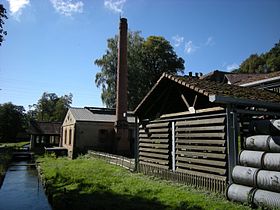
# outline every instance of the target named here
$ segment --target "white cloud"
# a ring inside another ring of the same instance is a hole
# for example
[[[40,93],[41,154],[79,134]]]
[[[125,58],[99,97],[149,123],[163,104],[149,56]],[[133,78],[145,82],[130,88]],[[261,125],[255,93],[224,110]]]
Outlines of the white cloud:
[[[207,41],[205,42],[205,46],[213,46],[214,44],[214,42],[213,37],[208,37]]]
[[[189,41],[185,43],[185,47],[184,52],[188,54],[195,52],[199,47],[195,45],[194,45],[192,41]]]
[[[231,64],[230,64],[226,66],[226,70],[229,71],[231,71],[239,68],[239,65],[235,63]]]
[[[114,12],[119,13],[123,13],[123,7],[126,1],[127,0],[104,0],[104,6],[108,9],[113,11]]]
[[[11,14],[15,19],[19,21],[19,17],[20,17],[22,13],[22,9],[31,3],[30,2],[29,0],[7,0],[9,4],[9,9],[11,13]]]
[[[84,5],[82,1],[79,1],[73,2],[73,0],[50,0],[53,6],[57,12],[63,15],[68,16],[72,16],[74,12],[75,13],[82,13],[83,11],[83,7]]]
[[[184,41],[184,37],[182,37],[178,35],[174,36],[172,38],[174,41],[174,45],[175,47],[179,47],[183,42]]]

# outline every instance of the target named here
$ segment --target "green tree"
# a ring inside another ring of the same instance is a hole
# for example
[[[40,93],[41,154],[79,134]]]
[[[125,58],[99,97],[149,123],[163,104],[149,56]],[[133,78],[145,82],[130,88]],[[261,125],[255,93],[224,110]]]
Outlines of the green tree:
[[[4,4],[0,4],[0,47],[1,45],[4,40],[4,36],[8,35],[7,34],[7,30],[6,32],[3,28],[4,23],[5,25],[4,20],[5,19],[9,18],[6,15],[6,10],[3,5]]]
[[[236,73],[267,73],[276,71],[280,71],[280,42],[276,43],[274,47],[269,50],[271,51],[261,54],[262,55],[254,54],[253,54],[246,59],[242,62],[239,69],[233,71]]]
[[[240,72],[245,73],[259,73],[263,72],[263,69],[265,65],[265,59],[264,61],[263,56],[259,56],[256,54],[252,54],[250,57],[243,62],[241,63],[240,68]]]
[[[54,93],[50,93],[44,92],[42,96],[38,101],[38,103],[31,106],[29,107],[32,108],[28,113],[29,117],[41,121],[50,121],[48,122],[55,121],[63,121],[68,109],[70,106],[72,102],[72,94],[66,95],[59,97]]]
[[[279,71],[280,71],[280,41],[277,43],[276,43],[274,47],[267,53],[266,54],[265,56],[266,60],[267,70],[268,68],[270,72]]]
[[[0,104],[0,141],[3,142],[10,142],[16,140],[16,137],[19,132],[24,130],[25,126],[26,126],[25,115],[23,106],[16,106],[10,102],[8,103]]]
[[[172,46],[167,40],[160,36],[149,36],[146,40],[140,36],[140,32],[129,32],[128,35],[128,108],[132,111],[164,72],[173,74],[182,73],[184,69],[184,60],[177,56]],[[116,89],[117,54],[118,52],[118,36],[116,36],[107,40],[107,48],[106,53],[99,59],[94,60],[96,65],[101,68],[101,71],[96,74],[95,80],[96,86],[102,88],[101,98],[104,104],[108,107],[115,107]]]

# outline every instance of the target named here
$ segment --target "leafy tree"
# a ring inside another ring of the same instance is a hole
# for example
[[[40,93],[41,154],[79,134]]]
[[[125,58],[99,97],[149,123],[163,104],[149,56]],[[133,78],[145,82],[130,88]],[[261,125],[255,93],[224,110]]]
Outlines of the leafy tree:
[[[263,70],[265,63],[265,59],[264,61],[263,56],[259,56],[256,54],[252,54],[250,57],[243,62],[242,63],[240,66],[241,71],[245,73],[261,73]]]
[[[4,36],[8,35],[7,34],[7,30],[6,32],[3,28],[4,23],[4,19],[5,19],[9,18],[6,15],[6,10],[3,5],[4,4],[0,4],[0,47],[1,45],[4,40]]]
[[[160,36],[149,36],[146,40],[140,36],[140,32],[129,32],[128,35],[128,108],[132,111],[164,72],[173,74],[182,73],[184,69],[184,60],[177,56],[172,46],[167,40]],[[96,86],[102,88],[101,98],[104,104],[108,107],[115,107],[116,91],[116,75],[117,67],[118,45],[118,36],[116,36],[107,40],[107,49],[105,54],[99,59],[95,59],[95,64],[101,68],[101,71],[96,74],[95,80]]]
[[[64,117],[65,117],[66,113],[72,102],[72,94],[66,95],[59,97],[54,93],[50,93],[44,92],[42,96],[38,101],[38,103],[31,106],[29,107],[34,109],[28,112],[29,117],[41,121],[63,121]]]
[[[4,142],[10,141],[14,141],[16,138],[17,134],[21,131],[23,131],[25,126],[26,126],[25,110],[24,110],[23,106],[17,106],[9,102],[9,103],[0,104],[0,141]]]
[[[277,71],[280,71],[280,41],[272,48],[271,48],[269,52],[261,54],[262,55],[254,54],[253,54],[248,58],[241,63],[240,68],[234,71],[234,72],[239,73],[265,73]]]

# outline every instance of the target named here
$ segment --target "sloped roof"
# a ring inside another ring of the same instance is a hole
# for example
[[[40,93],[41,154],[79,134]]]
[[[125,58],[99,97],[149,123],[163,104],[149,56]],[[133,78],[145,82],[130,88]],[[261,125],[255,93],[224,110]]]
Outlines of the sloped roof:
[[[38,135],[60,135],[60,131],[62,123],[60,122],[40,122],[32,121],[31,123],[30,121],[30,126],[28,130],[28,133]]]
[[[227,77],[228,81],[232,84],[237,85],[241,85],[253,82],[260,81],[273,78],[276,77],[280,77],[280,71],[276,71],[278,72],[265,73],[253,74],[226,74],[225,77]]]
[[[262,90],[253,88],[236,86],[234,85],[224,84],[208,80],[205,80],[194,78],[178,76],[171,75],[164,73],[147,95],[144,98],[137,107],[134,112],[137,113],[138,111],[145,102],[148,99],[163,80],[169,80],[174,82],[187,88],[203,95],[209,97],[209,101],[213,102],[222,103],[241,104],[245,105],[247,104],[254,105],[258,106],[259,102],[260,102],[264,105],[280,108],[280,95],[271,92],[266,90]]]
[[[227,72],[218,70],[214,70],[214,71],[208,73],[200,77],[199,78],[199,79],[208,80],[219,82],[225,83],[225,75],[229,74],[233,74],[231,72]]]
[[[115,122],[116,120],[115,109],[102,108],[92,107],[86,107],[84,108],[70,108],[69,110],[72,114],[76,121],[99,122]],[[128,117],[127,119],[129,123],[133,123],[135,122],[135,118],[129,115],[129,113],[128,112]]]
[[[69,110],[77,122],[78,121],[95,121],[93,113],[87,109],[83,108],[70,108]]]

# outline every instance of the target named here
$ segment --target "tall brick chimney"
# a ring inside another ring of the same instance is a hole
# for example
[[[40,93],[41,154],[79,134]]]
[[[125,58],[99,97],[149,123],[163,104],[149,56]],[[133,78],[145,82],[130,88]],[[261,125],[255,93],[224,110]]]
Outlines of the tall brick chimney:
[[[129,151],[128,131],[127,112],[127,90],[128,82],[127,51],[127,18],[120,18],[119,32],[118,55],[117,78],[117,86],[116,109],[116,115],[117,119],[115,123],[116,134],[117,140],[117,153],[128,153]]]

